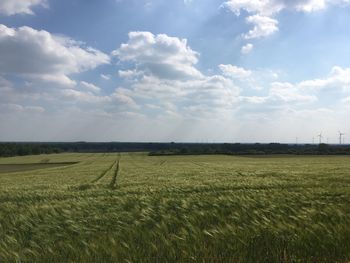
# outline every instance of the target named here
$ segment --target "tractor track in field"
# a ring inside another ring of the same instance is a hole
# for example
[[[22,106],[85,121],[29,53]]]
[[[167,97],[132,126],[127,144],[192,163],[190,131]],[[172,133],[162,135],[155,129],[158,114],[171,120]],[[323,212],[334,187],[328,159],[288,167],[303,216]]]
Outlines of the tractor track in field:
[[[91,181],[91,183],[95,183],[101,180],[107,173],[113,169],[114,165],[119,164],[119,162],[120,156],[116,161],[111,164],[113,165],[111,165],[98,176],[98,177]]]
[[[120,161],[121,157],[119,154],[119,157],[116,162],[116,168],[115,168],[113,176],[109,186],[111,187],[109,188],[115,189],[117,185],[117,178],[119,171],[120,165]]]

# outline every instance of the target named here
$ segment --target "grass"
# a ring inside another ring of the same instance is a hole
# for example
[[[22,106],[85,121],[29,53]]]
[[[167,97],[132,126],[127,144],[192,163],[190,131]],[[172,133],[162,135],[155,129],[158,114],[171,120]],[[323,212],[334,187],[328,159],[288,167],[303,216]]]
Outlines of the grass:
[[[325,157],[280,156],[276,157],[192,156],[165,156],[151,157],[140,153],[107,154],[65,154],[4,158],[0,159],[0,164],[36,164],[73,162],[77,164],[45,169],[0,174],[0,262],[243,262],[350,262],[350,157],[333,156]]]

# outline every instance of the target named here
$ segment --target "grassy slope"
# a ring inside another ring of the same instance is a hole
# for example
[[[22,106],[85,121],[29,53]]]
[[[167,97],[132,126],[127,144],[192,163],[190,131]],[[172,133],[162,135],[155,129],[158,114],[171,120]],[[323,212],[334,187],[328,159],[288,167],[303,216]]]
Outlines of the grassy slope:
[[[27,262],[101,262],[115,261],[148,262],[192,262],[196,261],[217,262],[227,261],[244,262],[350,262],[350,157],[290,157],[262,158],[222,156],[185,156],[149,157],[144,154],[60,154],[7,158],[0,159],[0,163],[26,163],[55,162],[80,162],[73,165],[18,173],[0,174],[0,262],[22,261]]]

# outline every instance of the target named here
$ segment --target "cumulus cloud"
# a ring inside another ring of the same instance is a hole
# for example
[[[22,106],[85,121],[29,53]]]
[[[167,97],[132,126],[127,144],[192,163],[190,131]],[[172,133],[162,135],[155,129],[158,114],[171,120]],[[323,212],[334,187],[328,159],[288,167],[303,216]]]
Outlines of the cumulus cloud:
[[[254,115],[261,114],[263,115],[267,113],[275,112],[279,112],[287,109],[296,111],[299,110],[301,105],[311,105],[318,100],[317,96],[313,94],[309,94],[301,89],[296,85],[286,82],[274,82],[269,84],[268,93],[266,96],[240,96],[239,110],[242,114],[253,113]]]
[[[244,38],[247,39],[251,39],[265,37],[270,35],[277,31],[278,31],[278,21],[269,17],[258,15],[254,15],[252,16],[248,16],[246,19],[247,23],[253,25],[253,29],[251,30],[246,34],[244,34]]]
[[[343,68],[338,66],[334,66],[326,78],[318,79],[306,80],[299,83],[299,87],[306,90],[309,89],[317,91],[318,90],[340,90],[346,92],[350,92],[350,68]]]
[[[157,109],[158,113],[172,112],[169,116],[197,117],[208,118],[220,115],[230,115],[238,109],[250,109],[256,112],[263,111],[278,111],[287,107],[291,108],[298,107],[297,105],[312,105],[318,101],[318,95],[302,88],[306,82],[293,84],[284,82],[276,82],[277,76],[273,73],[254,71],[229,64],[220,64],[218,67],[222,73],[215,75],[207,75],[200,72],[194,67],[199,55],[189,47],[181,44],[170,47],[173,43],[181,43],[180,39],[163,35],[162,38],[169,40],[166,52],[163,45],[158,45],[157,37],[148,32],[137,32],[137,34],[129,34],[129,40],[114,52],[130,69],[119,70],[119,76],[125,80],[129,86],[123,92],[123,96],[118,97],[126,102],[132,99],[135,103],[143,105],[143,107]],[[189,78],[189,74],[181,75],[176,78],[168,78],[169,74],[160,74],[151,70],[148,65],[154,56],[155,62],[161,64],[174,59],[177,68],[184,62],[185,69],[189,65],[200,74],[193,75]],[[241,94],[241,90],[246,90],[249,86],[255,87],[267,86],[258,89],[268,93],[263,96],[248,96]],[[346,70],[335,67],[330,74],[330,78],[346,79]],[[177,106],[170,109],[164,106],[165,101]],[[272,75],[263,81],[261,75]],[[179,54],[182,59],[174,58],[175,54]],[[126,54],[121,54],[123,49]],[[130,101],[130,105],[134,104]]]
[[[0,104],[0,112],[4,112],[11,113],[15,112],[16,113],[31,113],[29,114],[36,113],[41,113],[45,112],[45,109],[43,107],[37,106],[25,106],[17,104],[7,103],[3,104]]]
[[[72,88],[76,85],[76,81],[73,80],[67,76],[61,73],[51,74],[41,74],[37,73],[39,74],[32,74],[24,75],[25,78],[26,76],[27,81],[35,82],[38,85],[46,86],[50,85],[54,85],[55,87]]]
[[[82,86],[86,89],[90,91],[95,93],[99,93],[101,90],[101,88],[100,88],[95,85],[94,84],[83,81],[80,82],[81,86]]]
[[[269,97],[270,99],[288,103],[294,102],[303,103],[311,103],[317,101],[317,97],[314,95],[309,95],[304,92],[297,87],[289,83],[273,82],[271,86],[269,93]]]
[[[329,5],[347,4],[350,2],[347,0],[340,0],[336,1],[332,0],[296,0],[292,1],[288,0],[229,0],[224,3],[223,6],[234,12],[238,17],[241,13],[241,9],[249,13],[258,13],[263,15],[270,16],[275,14],[285,9],[289,10],[293,10],[306,12],[310,12],[320,10],[325,8]]]
[[[187,40],[168,36],[164,34],[154,35],[149,32],[130,32],[128,42],[122,45],[112,53],[128,65],[132,64],[132,68],[124,70],[119,70],[119,76],[127,81],[130,85],[128,91],[128,97],[143,101],[145,106],[150,105],[154,108],[163,108],[163,113],[167,112],[173,117],[183,115],[194,116],[194,109],[214,113],[223,108],[231,108],[237,99],[239,92],[238,88],[229,77],[222,75],[218,75],[208,76],[200,72],[195,66],[198,60],[199,54],[191,49],[187,44]],[[179,107],[170,109],[165,107],[162,101],[166,101]],[[236,74],[241,76],[248,73],[239,68],[234,68],[230,70],[237,70]],[[229,70],[228,65],[221,65],[222,69]]]
[[[247,39],[251,39],[269,36],[278,30],[278,21],[272,17],[274,16],[283,10],[287,10],[305,12],[311,12],[321,10],[326,8],[330,5],[345,5],[350,3],[350,0],[296,0],[292,1],[288,0],[228,0],[221,5],[223,7],[233,12],[235,15],[240,16],[242,10],[249,14],[247,15],[246,22],[253,25],[253,29],[243,36]]]
[[[72,89],[65,89],[58,91],[57,95],[58,97],[59,98],[63,98],[68,101],[78,102],[82,103],[95,103],[93,104],[104,103],[109,102],[110,99],[106,96],[98,96],[93,93],[94,92],[86,91],[88,92]]]
[[[254,13],[269,14],[280,11],[281,7],[278,5],[273,4],[272,1],[266,0],[229,0],[224,3],[223,6],[227,8],[231,11],[236,15],[238,16],[241,14],[241,10],[243,10],[249,13]]]
[[[21,14],[27,14],[32,15],[34,14],[32,10],[33,6],[40,6],[47,7],[47,0],[1,0],[0,3],[0,14],[8,15]]]
[[[297,83],[281,82],[276,81],[269,84],[268,95],[259,97],[260,96],[241,96],[240,100],[246,104],[240,106],[244,109],[252,109],[256,112],[258,108],[261,111],[274,109],[275,110],[288,107],[292,109],[295,105],[299,105],[301,104],[311,106],[321,100],[328,100],[332,97],[332,102],[330,106],[337,107],[337,103],[340,105],[349,101],[345,99],[350,93],[350,68],[343,68],[336,65],[325,78],[305,80]],[[298,107],[293,110],[300,110]]]
[[[229,65],[220,64],[219,67],[222,72],[224,76],[241,79],[244,78],[251,76],[252,72],[252,71],[244,69],[245,68],[237,67],[238,66],[227,64]]]
[[[295,7],[298,11],[310,12],[324,9],[326,6],[326,1],[324,0],[312,0],[307,2],[301,3],[297,3]]]
[[[105,54],[95,49],[88,47],[84,47],[79,43],[66,37],[56,36],[44,30],[36,30],[32,28],[24,26],[17,29],[8,27],[0,24],[0,54],[1,58],[0,67],[0,72],[5,73],[36,74],[45,73],[47,74],[57,72],[65,74],[76,73],[95,68],[99,65],[109,63],[109,57]]]
[[[62,108],[65,104],[88,103],[92,103],[99,104],[108,103],[112,100],[105,96],[96,95],[101,89],[94,84],[83,81],[77,82],[74,78],[74,74],[80,73],[94,69],[100,65],[110,63],[109,56],[100,51],[87,46],[83,43],[78,42],[64,36],[58,36],[43,30],[36,30],[29,27],[11,28],[0,24],[0,77],[0,103],[4,103],[18,105],[23,105],[22,111],[34,112],[32,108],[27,108],[32,104],[39,104],[44,108],[50,104],[53,107]],[[5,79],[12,79],[14,75],[16,80],[10,81]]]
[[[225,125],[233,127],[249,125],[250,120],[255,130],[264,127],[268,124],[279,125],[292,123],[306,114],[320,120],[327,113],[331,117],[337,111],[318,102],[324,98],[323,91],[328,90],[344,93],[338,100],[344,109],[349,103],[349,98],[350,69],[335,66],[326,77],[294,83],[282,82],[275,73],[260,69],[252,70],[229,64],[218,64],[219,74],[206,74],[197,69],[196,65],[200,54],[190,48],[186,40],[161,34],[155,35],[149,32],[135,32],[129,34],[129,39],[111,54],[118,59],[120,86],[108,94],[108,88],[101,94],[99,87],[90,82],[73,80],[75,74],[109,62],[108,56],[99,51],[93,51],[82,44],[69,39],[55,36],[44,31],[45,38],[41,38],[41,31],[34,31],[39,37],[40,41],[31,40],[28,32],[24,41],[18,34],[21,30],[2,26],[0,36],[0,49],[14,47],[16,52],[20,46],[36,52],[39,60],[49,65],[45,68],[36,66],[32,69],[28,67],[29,62],[16,54],[7,54],[1,51],[9,65],[0,60],[0,120],[7,120],[9,116],[28,116],[23,112],[29,112],[34,116],[56,114],[57,119],[60,112],[68,113],[60,123],[65,123],[68,117],[75,126],[79,116],[104,124],[118,123],[119,130],[124,124],[125,130],[140,130],[140,121],[144,120],[143,124],[152,123],[147,131],[143,128],[139,133],[146,133],[157,127],[157,136],[161,134],[159,126],[168,127],[167,132],[171,133],[172,128],[178,131],[182,124],[186,132],[193,123],[203,123],[205,128],[197,129],[195,133],[199,133],[203,130],[208,131],[219,122],[221,130],[227,132]],[[24,81],[11,83],[12,78],[6,75],[22,76]],[[53,44],[53,50],[41,45],[43,40]],[[83,54],[96,61],[92,63],[76,54]],[[59,57],[55,55],[56,47],[63,52]],[[68,114],[72,108],[80,114]],[[15,68],[15,61],[25,64]],[[125,138],[132,139],[129,132],[125,132]],[[30,58],[29,52],[18,51]],[[131,119],[138,120],[130,126]],[[259,92],[252,89],[259,86]],[[38,88],[39,81],[44,86]],[[78,48],[79,52],[71,51]],[[50,104],[50,110],[45,110]],[[15,123],[21,123],[14,118]]]
[[[241,51],[242,54],[246,54],[250,53],[253,49],[254,48],[253,44],[249,43],[245,44],[247,45],[242,46]]]
[[[0,74],[13,74],[46,80],[51,82],[56,81],[61,84],[73,85],[68,75],[93,69],[100,65],[109,63],[109,56],[97,50],[90,47],[85,47],[83,44],[66,37],[54,35],[44,30],[36,30],[30,27],[25,26],[17,29],[8,27],[4,25],[0,24]]]
[[[139,109],[140,108],[138,104],[135,101],[135,100],[128,95],[129,91],[123,88],[117,88],[114,93],[110,96],[112,100],[117,102],[119,104],[125,105],[129,108]]]
[[[122,61],[129,61],[135,63],[137,71],[142,71],[146,74],[155,76],[164,79],[188,79],[201,77],[202,74],[193,66],[197,63],[199,54],[191,49],[187,44],[187,40],[174,37],[170,37],[164,34],[155,35],[149,32],[130,32],[128,42],[123,44],[116,50],[111,53]]]
[[[111,78],[111,76],[110,75],[102,74],[100,75],[102,79],[106,80],[110,80]]]
[[[145,73],[145,72],[135,69],[131,70],[120,70],[119,69],[118,74],[121,78],[125,78],[130,80],[135,79],[136,79],[140,76],[144,75]]]

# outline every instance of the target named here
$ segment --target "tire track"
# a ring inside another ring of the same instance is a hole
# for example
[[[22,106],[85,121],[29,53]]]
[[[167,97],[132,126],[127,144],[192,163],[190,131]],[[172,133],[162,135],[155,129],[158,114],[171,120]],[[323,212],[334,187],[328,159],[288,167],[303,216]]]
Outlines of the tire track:
[[[119,157],[117,161],[116,162],[116,168],[115,168],[113,176],[109,186],[110,186],[111,189],[115,189],[117,186],[117,181],[116,183],[118,174],[119,173],[120,163],[121,156],[119,154]]]
[[[111,166],[110,166],[99,175],[98,177],[91,181],[91,183],[95,183],[102,179],[108,172],[112,170],[115,164],[119,163],[119,158],[114,162],[113,162]]]

